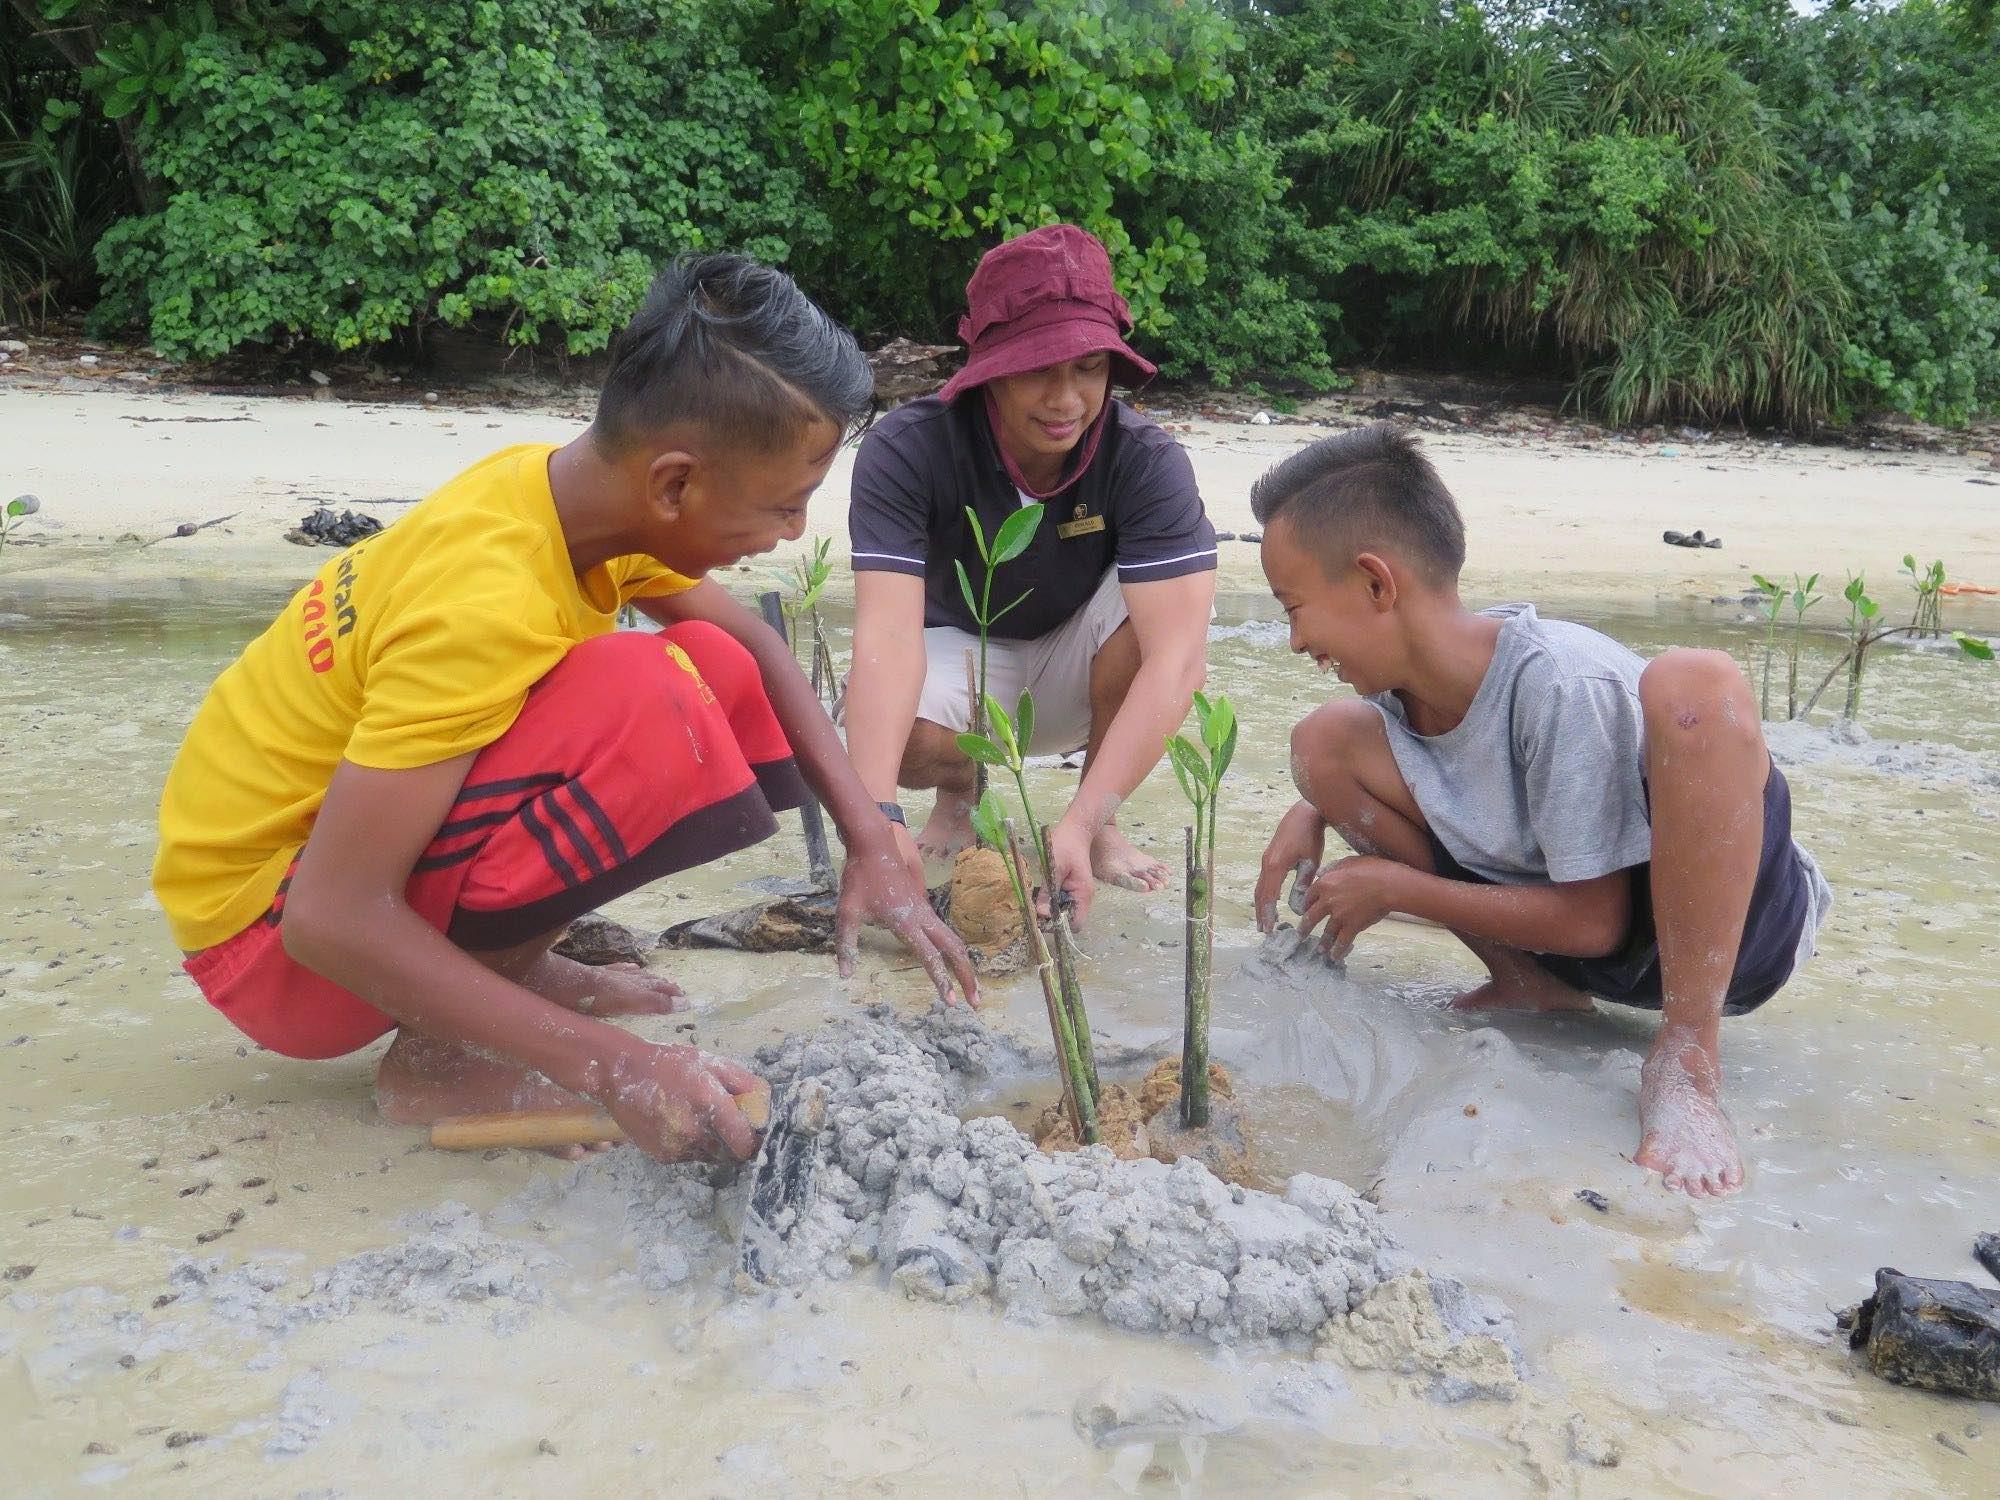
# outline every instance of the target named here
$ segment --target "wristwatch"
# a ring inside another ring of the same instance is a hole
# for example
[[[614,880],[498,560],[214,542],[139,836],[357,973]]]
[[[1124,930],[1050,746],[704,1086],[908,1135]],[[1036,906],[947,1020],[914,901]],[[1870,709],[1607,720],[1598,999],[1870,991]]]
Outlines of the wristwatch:
[[[881,802],[876,805],[886,818],[896,824],[907,827],[907,822],[903,808],[896,802]]]

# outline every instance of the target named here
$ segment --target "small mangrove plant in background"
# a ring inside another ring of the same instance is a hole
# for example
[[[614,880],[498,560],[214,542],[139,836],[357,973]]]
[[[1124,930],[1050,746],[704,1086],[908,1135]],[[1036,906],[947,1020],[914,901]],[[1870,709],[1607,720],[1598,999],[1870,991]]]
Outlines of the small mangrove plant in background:
[[[1775,638],[1781,614],[1788,605],[1792,612],[1791,629],[1785,647],[1787,659],[1787,721],[1798,716],[1798,676],[1800,656],[1804,641],[1806,613],[1824,598],[1813,592],[1821,575],[1817,573],[1802,578],[1795,572],[1789,584],[1778,583],[1759,574],[1752,577],[1763,598],[1766,627],[1760,708],[1761,718],[1771,720],[1771,677],[1775,650]]]
[[[1944,633],[1941,615],[1941,605],[1945,580],[1945,567],[1941,560],[1934,560],[1927,568],[1919,570],[1914,554],[1907,554],[1903,560],[1903,569],[1910,576],[1916,597],[1915,606],[1910,628],[1917,638],[1933,640],[1941,638]]]
[[[781,608],[791,627],[786,633],[796,656],[803,646],[807,658],[803,663],[816,694],[829,706],[838,690],[833,661],[818,605],[833,571],[829,558],[831,538],[812,537],[809,554],[798,557],[786,582],[796,586],[796,592],[782,600]]]
[[[1068,916],[1055,889],[1046,836],[1034,811],[1025,778],[1025,749],[1033,733],[1035,709],[1031,693],[1022,692],[1013,718],[989,695],[982,695],[981,716],[988,733],[967,732],[957,736],[960,749],[980,767],[1006,771],[1014,782],[1052,912],[1053,947],[1042,930],[1024,876],[1026,866],[1012,820],[1006,817],[996,791],[984,787],[971,815],[975,833],[1000,854],[1021,916],[1026,942],[1044,992],[1064,1094],[1064,1104],[1080,1144],[1095,1144],[1099,1137],[1097,1104],[1100,1087],[1092,1037],[1076,968],[1076,947]]]
[[[1918,623],[1886,627],[1879,625],[1881,605],[1866,593],[1865,575],[1851,575],[1841,594],[1849,607],[1846,625],[1847,649],[1832,666],[1799,712],[1799,717],[1809,716],[1833,680],[1846,670],[1846,689],[1842,717],[1851,721],[1858,717],[1862,696],[1863,676],[1871,648],[1887,638],[1919,634]],[[1951,631],[1951,637],[1965,656],[1984,663],[1994,660],[1994,650],[1987,641],[1962,631]],[[1938,578],[1938,594],[1942,592],[1943,574],[1941,565],[1934,565]],[[1906,559],[1907,569],[1916,575],[1914,558]]]
[[[15,528],[18,521],[39,511],[40,503],[39,498],[31,494],[23,494],[8,501],[0,515],[0,551],[3,551],[8,536]]]
[[[1220,788],[1237,744],[1238,722],[1227,695],[1208,696],[1198,691],[1194,696],[1199,741],[1177,733],[1166,747],[1177,781],[1193,808],[1194,823],[1184,829],[1185,863],[1185,996],[1180,1105],[1182,1126],[1192,1129],[1210,1124],[1208,1049],[1213,945],[1216,830]]]

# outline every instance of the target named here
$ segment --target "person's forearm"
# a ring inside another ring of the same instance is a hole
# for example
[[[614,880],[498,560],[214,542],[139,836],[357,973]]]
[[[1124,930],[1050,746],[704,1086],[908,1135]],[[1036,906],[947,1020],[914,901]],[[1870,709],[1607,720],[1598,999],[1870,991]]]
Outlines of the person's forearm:
[[[621,1028],[571,1012],[498,975],[464,952],[399,899],[345,907],[319,902],[295,886],[286,908],[282,929],[285,947],[293,958],[414,1030],[441,1040],[467,1044],[532,1067],[564,1088],[599,1099],[614,1085],[621,1060],[652,1045]]]
[[[1452,880],[1406,867],[1398,886],[1394,910],[1433,921],[1462,934],[1501,943],[1519,950],[1579,957],[1598,957],[1615,950],[1623,938],[1630,908],[1560,885],[1488,885]]]
[[[915,720],[926,664],[922,640],[888,633],[865,639],[857,633],[844,711],[848,757],[873,801],[897,802],[899,772]]]
[[[1184,723],[1201,678],[1202,662],[1198,652],[1188,655],[1156,655],[1143,661],[1087,772],[1067,815],[1080,820],[1094,836],[1163,758],[1167,741]]]

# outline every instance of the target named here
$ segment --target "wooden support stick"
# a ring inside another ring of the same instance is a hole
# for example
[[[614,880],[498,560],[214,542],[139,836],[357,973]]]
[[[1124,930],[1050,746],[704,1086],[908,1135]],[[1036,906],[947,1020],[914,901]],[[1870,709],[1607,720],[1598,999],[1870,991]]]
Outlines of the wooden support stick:
[[[506,1147],[542,1149],[625,1141],[625,1133],[610,1115],[585,1105],[572,1108],[464,1115],[440,1119],[431,1125],[430,1144],[437,1149],[459,1151]],[[770,1091],[761,1088],[733,1097],[736,1106],[754,1129],[763,1130],[770,1120]]]

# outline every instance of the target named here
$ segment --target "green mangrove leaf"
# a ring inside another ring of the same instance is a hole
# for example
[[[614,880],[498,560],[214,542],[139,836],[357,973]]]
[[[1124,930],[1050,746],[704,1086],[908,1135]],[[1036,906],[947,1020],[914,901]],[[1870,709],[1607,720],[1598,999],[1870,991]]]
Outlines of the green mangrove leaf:
[[[1008,715],[991,693],[982,695],[989,731],[1004,749],[1008,758],[1005,763],[1011,767],[1019,760],[1019,743],[1014,726]]]
[[[1026,600],[1032,594],[1033,590],[1026,590],[1002,608],[994,613],[986,623],[989,627]]]
[[[962,560],[954,559],[954,564],[961,587],[962,594],[967,604],[968,609],[976,620],[980,619],[980,604]]]
[[[1005,769],[1009,766],[1008,758],[998,745],[984,736],[961,732],[956,738],[959,749],[972,760],[990,767]]]
[[[991,568],[993,560],[990,555],[987,540],[981,523],[975,511],[970,505],[964,508],[975,542],[976,548],[981,561]]]
[[[1039,502],[1022,507],[1009,515],[999,528],[994,538],[991,563],[995,566],[1017,559],[1031,543],[1043,518],[1045,506]]]
[[[976,834],[988,845],[997,848],[1002,847],[1004,840],[1003,811],[995,790],[989,786],[973,809],[970,820]]]
[[[1995,659],[1995,652],[1991,643],[1983,638],[1970,635],[1962,631],[1955,631],[1952,636],[1964,654],[1979,661],[1990,662]]]
[[[1019,744],[1025,750],[1032,743],[1035,720],[1035,707],[1031,692],[1024,689],[1020,695],[1017,705],[1015,723]]]

